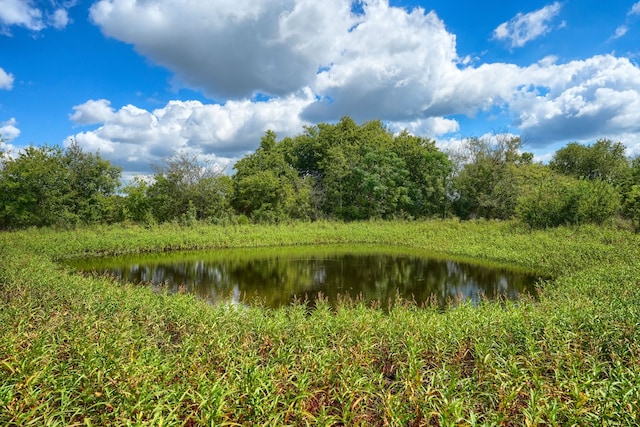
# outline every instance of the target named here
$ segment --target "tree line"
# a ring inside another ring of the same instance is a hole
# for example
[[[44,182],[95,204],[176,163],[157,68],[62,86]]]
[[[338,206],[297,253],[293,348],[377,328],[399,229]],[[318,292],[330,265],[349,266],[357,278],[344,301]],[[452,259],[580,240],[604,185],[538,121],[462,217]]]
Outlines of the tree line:
[[[250,222],[274,223],[292,220],[329,220],[352,221],[376,219],[412,219],[457,217],[461,219],[517,219],[536,229],[569,224],[600,223],[616,218],[640,230],[640,158],[626,158],[624,144],[603,138],[590,145],[571,143],[555,152],[549,164],[534,163],[532,154],[524,151],[520,138],[504,134],[489,138],[468,138],[458,150],[446,153],[438,149],[433,140],[404,132],[394,135],[378,120],[357,125],[349,116],[334,124],[323,123],[307,127],[300,135],[279,139],[272,130],[265,133],[257,150],[236,162],[232,176],[193,156],[178,154],[153,167],[152,179],[137,178],[125,186],[121,185],[122,170],[101,157],[99,153],[86,153],[75,143],[66,148],[30,146],[13,156],[0,152],[0,228],[13,229],[34,226],[70,227],[82,224],[109,223],[129,221],[147,224],[173,222],[188,225],[198,221],[227,224]]]

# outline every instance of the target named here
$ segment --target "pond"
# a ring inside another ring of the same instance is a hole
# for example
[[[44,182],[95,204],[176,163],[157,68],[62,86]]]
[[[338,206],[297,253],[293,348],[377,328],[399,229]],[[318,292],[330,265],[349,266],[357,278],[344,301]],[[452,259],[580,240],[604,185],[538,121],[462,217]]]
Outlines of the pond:
[[[76,261],[73,265],[78,270],[110,275],[124,282],[148,285],[171,292],[190,292],[212,303],[255,304],[274,308],[297,301],[305,301],[312,306],[320,295],[333,305],[340,299],[364,300],[368,304],[376,301],[385,309],[400,298],[419,304],[434,304],[442,308],[465,300],[476,304],[483,299],[501,299],[516,300],[524,294],[536,298],[535,284],[540,276],[507,268],[488,267],[432,257],[407,250],[376,246],[338,247],[337,246],[246,249],[230,249],[202,252],[160,254]]]

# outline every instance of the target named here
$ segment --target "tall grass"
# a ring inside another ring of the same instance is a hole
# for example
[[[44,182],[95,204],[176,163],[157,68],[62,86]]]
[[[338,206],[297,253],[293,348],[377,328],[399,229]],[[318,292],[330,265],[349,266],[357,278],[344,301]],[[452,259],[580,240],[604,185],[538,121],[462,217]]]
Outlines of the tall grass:
[[[437,221],[429,222],[291,224],[279,226],[195,227],[159,226],[150,229],[118,226],[62,232],[41,229],[0,235],[0,425],[558,425],[639,425],[640,400],[640,239],[636,235],[606,228],[582,227],[530,232],[513,223]],[[271,246],[332,243],[400,245],[459,258],[473,258],[486,263],[510,263],[556,278],[542,285],[540,302],[464,304],[443,313],[434,308],[397,304],[387,313],[354,301],[346,301],[334,309],[321,302],[313,311],[300,304],[277,309],[210,306],[189,295],[169,295],[134,286],[118,285],[107,278],[79,276],[58,262],[80,256],[186,249]]]

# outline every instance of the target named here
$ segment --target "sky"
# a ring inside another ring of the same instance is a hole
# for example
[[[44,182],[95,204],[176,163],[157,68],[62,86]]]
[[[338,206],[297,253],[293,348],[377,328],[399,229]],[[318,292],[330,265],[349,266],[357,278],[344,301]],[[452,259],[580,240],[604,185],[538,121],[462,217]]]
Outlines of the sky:
[[[258,147],[260,138],[268,129],[276,132],[279,138],[300,134],[306,126],[324,122],[332,123],[347,115],[359,122],[380,119],[393,133],[406,129],[413,134],[434,139],[442,150],[454,148],[465,138],[507,133],[522,137],[525,150],[533,152],[537,161],[548,161],[557,150],[570,142],[589,144],[603,137],[626,144],[628,156],[640,156],[640,1],[566,0],[562,1],[450,0],[41,0],[0,0],[0,130],[2,151],[16,152],[29,144],[67,146],[75,141],[86,151],[97,152],[124,170],[124,177],[150,173],[152,166],[177,153],[198,154],[231,172],[233,163]]]

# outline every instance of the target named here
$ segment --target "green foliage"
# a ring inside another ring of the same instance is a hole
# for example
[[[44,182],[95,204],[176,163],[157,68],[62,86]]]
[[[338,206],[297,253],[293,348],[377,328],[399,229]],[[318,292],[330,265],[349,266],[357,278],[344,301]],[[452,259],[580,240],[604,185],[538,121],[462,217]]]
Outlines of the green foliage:
[[[612,185],[606,182],[599,180],[592,181],[552,175],[542,179],[535,189],[520,198],[517,209],[519,218],[526,224],[535,228],[555,227],[561,225],[593,223],[600,224],[617,213],[620,207],[620,195]]]
[[[156,165],[153,181],[148,187],[139,182],[128,190],[134,192],[135,199],[131,206],[137,218],[147,218],[147,205],[158,222],[179,221],[187,216],[191,217],[195,215],[195,220],[223,221],[232,215],[229,202],[231,189],[229,179],[214,166],[206,162],[200,161],[198,157],[185,154],[177,154],[165,161],[163,165]],[[146,201],[142,195],[142,190],[146,190]]]
[[[68,172],[68,176],[70,191],[70,200],[72,204],[70,211],[77,215],[83,224],[102,222],[107,216],[113,216],[113,212],[109,215],[107,211],[113,208],[113,199],[109,200],[120,185],[121,168],[113,166],[109,161],[102,159],[99,154],[85,153],[75,141],[64,151],[64,158],[65,168]]]
[[[27,147],[15,157],[3,156],[0,171],[0,227],[11,228],[33,226],[72,226],[78,223],[92,223],[108,219],[117,220],[121,215],[119,199],[115,198],[114,193],[119,184],[121,170],[101,158],[99,154],[84,153],[76,143],[64,150],[58,147]]]
[[[101,206],[100,211],[100,216],[93,219],[91,223],[102,223],[111,224],[123,222],[127,219],[127,212],[125,204],[127,198],[117,194],[115,195],[103,196],[99,196],[97,203]]]
[[[550,168],[558,173],[578,178],[593,180],[603,180],[616,186],[623,184],[630,174],[630,166],[625,154],[625,146],[619,142],[615,143],[607,139],[600,139],[592,145],[585,146],[574,142],[558,150],[549,164]]]
[[[404,167],[408,173],[406,184],[408,191],[408,213],[415,218],[432,217],[445,212],[448,208],[447,190],[449,177],[452,171],[452,165],[446,154],[438,150],[434,141],[411,135],[404,131],[394,137],[391,150],[404,162]]]
[[[626,158],[624,145],[619,142],[615,143],[607,139],[600,139],[592,145],[585,146],[577,143],[571,143],[556,152],[549,166],[553,170],[565,175],[595,181],[603,181],[614,186],[618,193],[612,196],[611,205],[622,204],[622,214],[635,223],[635,198],[633,186],[640,183],[638,168],[639,163]],[[597,206],[593,208],[605,211],[609,209],[596,201],[592,200]]]
[[[143,179],[137,176],[130,184],[123,188],[123,193],[126,194],[125,206],[126,218],[136,222],[142,223],[146,222],[152,216],[151,211],[151,205],[150,200],[147,196],[147,191],[149,187],[148,183]]]
[[[185,213],[181,217],[180,221],[182,225],[189,227],[193,226],[197,220],[197,211],[194,204],[192,200],[189,200],[187,209]]]
[[[601,224],[619,212],[621,205],[621,197],[619,193],[613,185],[605,181],[600,180],[590,181],[580,180],[577,186],[577,196],[579,199],[578,206],[577,223],[588,223]]]
[[[640,344],[637,326],[640,322],[640,240],[636,234],[587,225],[528,232],[513,222],[449,220],[428,222],[298,223],[276,226],[204,226],[201,222],[187,229],[169,223],[149,229],[127,226],[80,228],[72,233],[42,229],[0,234],[0,425],[545,425],[637,425],[640,405]],[[300,303],[275,310],[237,306],[213,306],[190,295],[170,295],[144,287],[114,284],[109,278],[74,274],[51,260],[94,254],[190,249],[362,242],[385,244],[475,258],[484,262],[506,262],[555,276],[553,281],[540,282],[541,296],[539,302],[483,303],[476,307],[464,305],[443,313],[431,307],[420,308],[408,303],[399,304],[387,313],[355,301],[345,301],[334,310],[321,303],[314,311]]]
[[[325,170],[325,179],[327,195],[326,204],[328,211],[343,219],[354,220],[389,218],[400,215],[409,208],[410,200],[408,196],[407,179],[409,173],[405,168],[404,161],[391,151],[364,145],[356,152],[350,154],[348,162],[352,162],[351,166],[345,167],[344,157],[340,158],[343,153],[330,150],[330,154]]]
[[[276,144],[276,134],[268,130],[261,142],[260,148],[254,153],[249,155],[237,162],[235,166],[236,172],[233,177],[233,196],[232,203],[238,213],[245,215],[259,222],[275,223],[288,218],[307,219],[310,215],[311,203],[310,178],[301,177],[286,159],[282,144]]]
[[[236,224],[239,220],[268,223],[330,219],[351,221],[400,218],[413,219],[454,216],[463,219],[481,218],[506,220],[517,217],[534,227],[548,227],[562,224],[601,223],[617,212],[638,225],[637,188],[640,183],[640,160],[625,159],[623,145],[603,138],[589,147],[572,143],[556,152],[549,166],[532,163],[533,155],[522,151],[522,140],[507,134],[466,140],[460,152],[446,154],[438,150],[434,141],[404,132],[392,134],[379,119],[358,124],[348,116],[334,124],[322,123],[308,127],[299,135],[278,140],[274,131],[267,131],[261,139],[259,148],[236,163],[234,176],[230,176],[196,156],[177,154],[154,167],[155,175],[149,180],[135,179],[117,194],[121,171],[96,154],[84,153],[74,141],[66,150],[56,147],[29,147],[13,157],[0,152],[0,229],[40,226],[72,227],[83,224],[131,221],[151,226],[157,223],[174,222],[183,226],[203,221],[215,224]]]
[[[69,173],[65,168],[62,149],[55,147],[42,147],[38,148],[31,146],[26,148],[15,158],[4,158],[0,181],[0,195],[2,199],[0,217],[3,228],[52,225],[56,224],[59,218],[68,218],[70,214],[68,210],[70,190],[68,177]]]
[[[571,218],[567,211],[571,207],[571,196],[565,191],[571,186],[568,184],[562,184],[567,180],[562,180],[558,177],[544,179],[534,188],[527,194],[521,197],[518,204],[517,211],[519,219],[529,226],[536,228],[540,228],[555,227],[570,222]]]
[[[637,189],[640,185],[640,157],[637,157],[629,161],[629,173],[627,179],[618,187],[622,196],[622,208],[621,212],[624,218],[630,221],[633,227],[636,231],[640,230],[640,209],[638,206],[638,191]]]
[[[445,195],[446,179],[450,170],[450,163],[445,155],[437,150],[434,143],[427,139],[412,136],[405,132],[395,136],[386,129],[380,121],[372,121],[359,125],[347,116],[334,125],[323,123],[307,128],[302,135],[276,142],[274,133],[266,134],[257,152],[241,160],[236,167],[234,205],[241,213],[250,214],[266,208],[294,218],[333,218],[343,220],[354,220],[401,217],[426,217],[439,214]],[[280,193],[272,194],[270,188],[275,186],[274,176],[265,173],[272,169],[281,189]],[[258,202],[250,202],[251,193],[257,193]],[[297,206],[297,211],[293,212],[285,206]],[[296,199],[295,205],[289,202]]]
[[[466,140],[462,151],[458,156],[459,167],[460,171],[454,178],[453,186],[455,192],[454,211],[459,217],[466,218],[508,219],[514,216],[520,190],[518,184],[518,169],[531,164],[531,157],[529,153],[521,153],[522,142],[519,138],[508,135],[497,135],[493,138],[471,138]]]
[[[627,195],[624,204],[623,209],[626,217],[632,220],[635,231],[640,231],[640,185],[633,185]]]
[[[199,182],[197,186],[197,191],[200,197],[196,197],[194,203],[200,201],[200,208],[196,204],[196,216],[214,223],[223,223],[229,220],[233,215],[233,211],[230,200],[233,192],[232,181],[228,175],[220,173],[214,176],[206,177]]]

